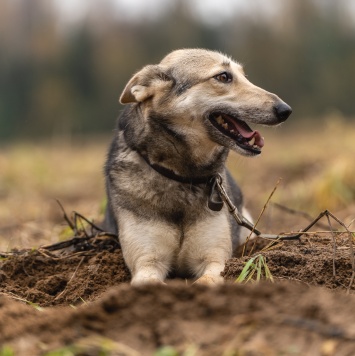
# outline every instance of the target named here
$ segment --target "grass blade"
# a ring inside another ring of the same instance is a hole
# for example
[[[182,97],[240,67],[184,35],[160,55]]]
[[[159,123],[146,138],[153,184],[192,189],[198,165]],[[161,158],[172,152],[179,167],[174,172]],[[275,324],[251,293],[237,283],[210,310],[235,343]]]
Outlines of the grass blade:
[[[256,257],[253,257],[246,263],[242,271],[238,277],[235,282],[240,283],[242,283],[246,279],[250,272],[249,270],[251,269],[253,264]]]

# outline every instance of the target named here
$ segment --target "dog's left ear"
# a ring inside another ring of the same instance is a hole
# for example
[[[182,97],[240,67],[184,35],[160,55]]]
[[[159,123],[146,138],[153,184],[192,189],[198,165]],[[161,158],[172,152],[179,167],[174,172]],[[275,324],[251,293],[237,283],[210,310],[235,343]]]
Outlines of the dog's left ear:
[[[127,84],[120,97],[120,103],[125,104],[137,102],[142,102],[153,96],[159,90],[161,90],[171,84],[171,79],[163,70],[159,65],[148,65],[140,71],[133,76]]]

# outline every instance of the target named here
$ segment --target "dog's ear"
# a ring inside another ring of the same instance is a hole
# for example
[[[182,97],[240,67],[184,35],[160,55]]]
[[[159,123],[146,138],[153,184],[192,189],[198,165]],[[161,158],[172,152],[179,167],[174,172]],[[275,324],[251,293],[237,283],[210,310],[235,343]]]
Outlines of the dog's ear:
[[[133,76],[127,84],[120,97],[120,103],[125,104],[137,102],[142,102],[153,96],[157,91],[162,89],[171,83],[171,79],[163,70],[159,65],[148,65],[140,71]]]

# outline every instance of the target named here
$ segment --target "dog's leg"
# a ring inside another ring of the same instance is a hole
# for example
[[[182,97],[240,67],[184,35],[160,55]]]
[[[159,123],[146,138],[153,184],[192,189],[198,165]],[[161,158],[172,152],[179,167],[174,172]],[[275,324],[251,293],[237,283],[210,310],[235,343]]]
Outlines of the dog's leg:
[[[224,270],[225,262],[232,256],[232,243],[231,239],[229,221],[227,216],[223,211],[213,216],[211,216],[197,223],[185,232],[184,244],[179,257],[179,264],[190,271],[198,278],[196,283],[207,284],[219,284],[224,282],[221,272]]]
[[[126,210],[120,210],[119,215],[120,241],[125,262],[130,270],[132,275],[131,285],[138,285],[152,283],[164,283],[164,280],[171,267],[173,258],[179,243],[178,231],[168,224],[162,221],[147,220],[143,219],[131,212]]]

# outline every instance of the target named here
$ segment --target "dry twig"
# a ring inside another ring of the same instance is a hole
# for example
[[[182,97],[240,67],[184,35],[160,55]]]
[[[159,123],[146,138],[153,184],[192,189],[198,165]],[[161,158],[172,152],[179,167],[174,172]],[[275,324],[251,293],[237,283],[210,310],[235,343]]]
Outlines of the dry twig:
[[[74,254],[95,249],[115,249],[120,247],[117,235],[109,232],[105,232],[102,228],[95,224],[84,216],[74,210],[72,219],[69,218],[61,203],[57,200],[59,206],[63,213],[64,219],[73,232],[74,233],[74,237],[68,240],[49,245],[41,246],[39,250],[41,254],[50,255],[48,256],[54,258],[59,257],[51,252],[58,251],[63,254]],[[88,224],[90,231],[86,230],[84,223]]]
[[[86,257],[82,257],[82,258],[79,263],[71,277],[66,285],[65,289],[63,289],[63,291],[56,296],[54,300],[56,300],[61,296],[64,294],[72,280],[76,274],[79,268],[83,262],[85,258]]]
[[[277,208],[282,211],[286,212],[292,215],[298,215],[303,217],[307,220],[311,222],[315,219],[312,216],[306,212],[293,209],[283,205],[279,203],[274,202],[270,202],[271,205]],[[319,225],[321,228],[326,229],[329,227],[327,225],[320,222],[317,222],[316,225]]]
[[[262,209],[258,217],[253,229],[251,231],[245,242],[243,249],[242,256],[244,256],[245,251],[245,247],[248,242],[250,239],[260,220],[266,209],[268,204],[275,192],[278,186],[282,179],[283,178],[279,178],[274,187]],[[249,255],[251,255],[255,247],[255,241],[250,251]]]

